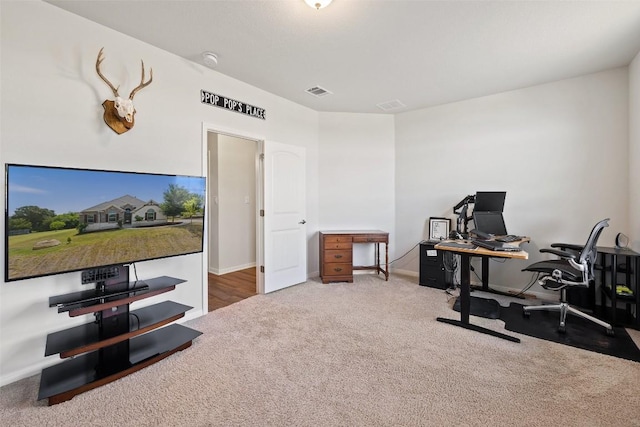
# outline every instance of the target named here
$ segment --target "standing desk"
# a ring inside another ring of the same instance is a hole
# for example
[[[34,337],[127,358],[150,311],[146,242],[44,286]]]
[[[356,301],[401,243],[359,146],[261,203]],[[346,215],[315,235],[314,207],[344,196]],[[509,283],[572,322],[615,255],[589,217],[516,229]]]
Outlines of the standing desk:
[[[460,243],[465,244],[472,243],[469,241],[444,241],[435,246],[436,249],[440,250],[453,252],[461,256],[461,260],[460,279],[461,283],[460,300],[460,320],[439,317],[435,320],[450,324],[490,335],[515,342],[520,342],[520,339],[485,328],[471,324],[469,320],[470,312],[470,260],[473,256],[496,257],[511,259],[528,259],[528,253],[522,250],[517,252],[504,252],[494,251],[480,247],[470,248],[455,245]],[[516,245],[525,241],[512,242],[511,244]]]

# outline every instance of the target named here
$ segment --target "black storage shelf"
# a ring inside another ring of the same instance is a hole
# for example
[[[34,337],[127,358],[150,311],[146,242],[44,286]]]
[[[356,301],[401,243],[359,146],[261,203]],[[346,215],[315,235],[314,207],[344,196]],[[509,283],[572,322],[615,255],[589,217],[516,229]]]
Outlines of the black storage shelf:
[[[61,357],[67,357],[113,344],[115,340],[105,341],[100,338],[100,324],[94,322],[53,333],[48,335],[45,350],[45,356],[61,353]],[[122,335],[118,342],[138,334],[135,332],[148,330],[156,325],[166,324],[167,319],[173,321],[183,316],[192,307],[171,301],[166,301],[130,312],[129,325],[129,334]]]
[[[601,272],[599,276],[599,285],[602,298],[603,313],[607,316],[606,319],[613,325],[617,326],[632,327],[636,329],[640,329],[640,277],[640,254],[628,248],[618,248],[598,247],[598,255]],[[623,285],[631,289],[633,295],[620,294],[615,291],[617,285]],[[622,311],[620,305],[625,305]]]
[[[636,296],[634,295],[628,295],[617,293],[616,296],[616,300],[622,302],[635,303]],[[611,293],[612,292],[610,287],[608,286],[602,286],[601,290],[610,300],[612,296]]]
[[[112,371],[100,372],[95,368],[101,365],[99,352],[94,352],[79,356],[48,368],[42,371],[38,400],[44,399],[78,390],[79,394],[85,387],[95,383],[104,384],[147,366],[144,361],[155,362],[154,357],[167,356],[191,344],[192,340],[203,333],[177,324],[173,324],[129,340],[130,345],[129,352],[129,365],[123,369]]]

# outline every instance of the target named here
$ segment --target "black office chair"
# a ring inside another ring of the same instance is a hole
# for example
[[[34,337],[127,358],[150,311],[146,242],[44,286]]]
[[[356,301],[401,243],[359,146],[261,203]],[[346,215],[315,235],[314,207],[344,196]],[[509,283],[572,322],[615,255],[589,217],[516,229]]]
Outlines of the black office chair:
[[[606,328],[607,335],[614,336],[614,331],[610,324],[578,310],[569,305],[566,298],[566,291],[568,287],[587,287],[594,279],[594,265],[596,261],[597,253],[596,244],[603,229],[608,226],[609,217],[597,223],[592,230],[584,247],[575,246],[572,251],[553,249],[540,249],[541,253],[551,253],[560,257],[560,259],[543,261],[531,265],[522,270],[537,272],[543,276],[537,281],[543,288],[560,291],[560,304],[533,306],[525,306],[523,310],[525,317],[529,317],[531,311],[543,310],[560,311],[560,323],[558,331],[562,333],[566,332],[566,322],[567,313],[583,318]]]

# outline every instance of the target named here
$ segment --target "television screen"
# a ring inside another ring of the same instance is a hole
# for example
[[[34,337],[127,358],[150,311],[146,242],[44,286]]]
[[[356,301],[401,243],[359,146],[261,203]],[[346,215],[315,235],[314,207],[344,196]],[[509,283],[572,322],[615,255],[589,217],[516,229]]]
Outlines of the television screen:
[[[5,282],[68,272],[116,264],[129,264],[134,262],[202,252],[203,244],[205,192],[205,177],[199,177],[25,165],[7,164],[5,168],[6,178],[5,213]]]

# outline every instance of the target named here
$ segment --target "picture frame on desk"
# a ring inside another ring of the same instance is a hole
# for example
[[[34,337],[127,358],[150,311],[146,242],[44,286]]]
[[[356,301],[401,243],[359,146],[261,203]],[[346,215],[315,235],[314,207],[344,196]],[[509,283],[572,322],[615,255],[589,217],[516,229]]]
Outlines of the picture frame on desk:
[[[451,221],[449,218],[437,217],[429,217],[429,240],[443,240],[448,239],[451,225]]]

